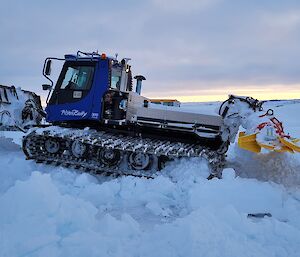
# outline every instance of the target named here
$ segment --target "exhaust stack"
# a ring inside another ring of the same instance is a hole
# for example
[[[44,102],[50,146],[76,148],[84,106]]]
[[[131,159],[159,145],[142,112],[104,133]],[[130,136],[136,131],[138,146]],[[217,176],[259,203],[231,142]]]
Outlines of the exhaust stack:
[[[136,87],[136,93],[140,94],[139,95],[141,94],[142,82],[143,80],[147,80],[146,79],[144,76],[140,75],[137,75],[133,78],[137,80]]]

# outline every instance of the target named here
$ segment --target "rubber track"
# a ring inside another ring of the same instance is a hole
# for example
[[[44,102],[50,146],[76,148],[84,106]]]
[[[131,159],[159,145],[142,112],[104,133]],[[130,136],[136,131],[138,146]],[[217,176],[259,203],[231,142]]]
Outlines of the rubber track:
[[[127,153],[140,152],[158,156],[166,156],[172,159],[185,157],[189,158],[194,157],[200,157],[206,159],[209,163],[211,169],[211,173],[219,175],[223,168],[225,163],[225,154],[220,154],[216,152],[195,144],[191,144],[172,142],[165,140],[153,140],[149,138],[143,138],[118,135],[106,132],[90,130],[70,129],[63,129],[59,127],[49,127],[51,128],[38,129],[27,135],[23,140],[23,150],[28,159],[33,159],[37,162],[55,165],[59,165],[84,170],[91,173],[100,174],[111,176],[119,176],[128,175],[142,177],[153,178],[157,174],[157,170],[134,170],[129,168],[107,167],[97,161],[96,154],[99,148],[114,149]],[[77,158],[70,154],[66,154],[63,150],[55,154],[50,154],[44,150],[44,143],[46,139],[51,137],[59,141],[61,146],[65,149],[69,149],[69,146],[73,141],[78,140],[88,146],[88,151],[84,158]]]

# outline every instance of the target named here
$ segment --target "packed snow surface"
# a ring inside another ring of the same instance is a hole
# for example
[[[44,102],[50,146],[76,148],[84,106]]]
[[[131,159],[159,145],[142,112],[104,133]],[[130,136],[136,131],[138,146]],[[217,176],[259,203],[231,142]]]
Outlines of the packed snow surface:
[[[154,179],[123,177],[115,179],[92,175],[65,168],[36,164],[32,161],[26,161],[20,147],[22,134],[2,131],[0,141],[0,256],[50,256],[120,256],[124,257],[153,256],[256,256],[300,256],[300,154],[263,153],[256,155],[238,148],[236,144],[232,144],[228,153],[228,166],[223,173],[223,179],[206,180],[209,173],[206,162],[202,160],[182,160],[171,163]],[[286,130],[295,136],[300,136],[300,121],[297,117],[300,110],[300,102],[269,102],[277,116],[283,123]],[[250,213],[265,213],[272,214],[262,218],[248,217]],[[204,105],[198,104],[185,106],[196,111]]]

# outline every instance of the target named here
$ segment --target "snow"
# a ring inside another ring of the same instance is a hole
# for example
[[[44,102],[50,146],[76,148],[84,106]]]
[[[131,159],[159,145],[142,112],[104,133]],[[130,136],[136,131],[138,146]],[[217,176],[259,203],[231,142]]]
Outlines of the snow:
[[[25,102],[30,99],[33,100],[33,96],[30,93],[22,91],[21,88],[16,88],[16,92],[14,93],[9,89],[5,89],[1,87],[0,88],[0,95],[3,99],[3,103],[1,100],[0,109],[0,121],[1,125],[6,126],[18,126],[23,127],[26,125],[30,125],[34,123],[37,117],[35,117],[36,113],[35,112],[33,113],[34,117],[34,121],[28,120],[25,121],[26,124],[23,123],[22,118],[22,110],[23,110],[25,106]],[[4,91],[5,93],[6,91],[7,98],[8,99],[6,99]]]
[[[0,137],[0,256],[129,256],[267,256],[300,256],[300,154],[261,153],[257,155],[238,148],[236,143],[232,144],[228,152],[228,166],[223,172],[223,179],[213,179],[209,181],[206,178],[209,173],[206,161],[196,159],[182,160],[171,163],[154,179],[123,177],[115,179],[92,175],[61,167],[47,166],[26,160],[20,148],[22,133],[2,132]],[[296,117],[300,107],[300,102],[270,102],[276,116],[294,136],[300,137],[300,121]],[[266,216],[262,218],[248,217],[248,213],[271,213],[271,217]],[[201,105],[188,106],[197,112]],[[212,104],[207,108],[217,107]]]

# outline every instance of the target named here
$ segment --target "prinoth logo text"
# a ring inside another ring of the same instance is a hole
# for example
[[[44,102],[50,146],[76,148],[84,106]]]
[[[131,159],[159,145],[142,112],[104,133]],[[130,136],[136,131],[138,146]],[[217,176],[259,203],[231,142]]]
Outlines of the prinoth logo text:
[[[83,118],[84,117],[87,115],[87,112],[81,111],[74,109],[72,110],[61,110],[61,115],[66,116],[74,116],[78,117],[78,116]]]

